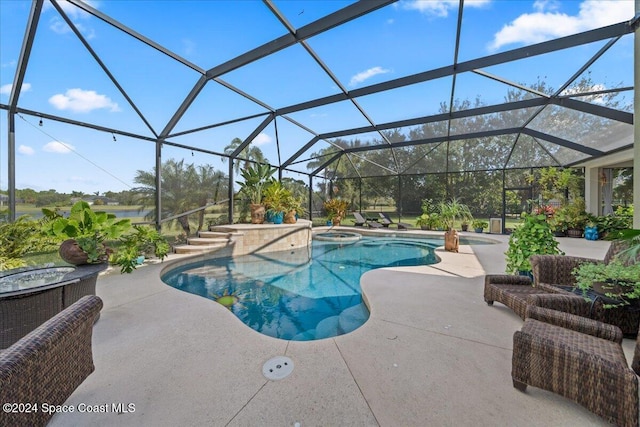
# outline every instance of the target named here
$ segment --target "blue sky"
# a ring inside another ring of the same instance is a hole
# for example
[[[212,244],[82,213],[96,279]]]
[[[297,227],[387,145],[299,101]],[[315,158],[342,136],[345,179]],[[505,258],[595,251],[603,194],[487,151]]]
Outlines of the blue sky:
[[[307,40],[309,45],[346,89],[350,90],[452,64],[458,1],[401,1]],[[126,190],[135,186],[133,180],[137,170],[150,171],[154,166],[155,144],[109,133],[45,121],[39,126],[37,117],[22,115],[17,118],[17,189],[97,192]],[[205,71],[287,33],[285,29],[261,1],[113,1],[101,0],[87,3]],[[43,11],[19,103],[20,107],[149,137],[153,134],[64,22],[57,10],[47,2]],[[634,1],[516,1],[466,0],[459,62],[631,19],[634,14]],[[75,7],[60,3],[65,11],[158,134],[197,81],[199,73],[129,37]],[[274,109],[341,92],[337,84],[328,77],[301,46],[297,45],[220,76],[223,81],[247,93]],[[437,113],[440,103],[449,101],[451,79],[447,77],[389,93],[381,93],[357,99],[376,124]],[[494,67],[485,71],[528,85],[541,77],[556,89],[604,44],[603,42]],[[173,131],[177,132],[267,111],[263,106],[245,99],[216,82],[209,82]],[[30,1],[0,0],[0,102],[7,104],[30,7]],[[319,133],[368,125],[366,120],[348,101],[293,113],[289,117]],[[628,35],[589,70],[598,87],[633,86],[632,38]],[[276,130],[282,143],[278,154],[275,142],[276,127],[272,123],[254,141],[273,164],[285,160],[313,135],[279,117]],[[232,125],[169,139],[220,153],[235,136],[244,140],[263,119],[256,118]],[[345,1],[274,1],[290,23],[297,29],[352,3]],[[470,73],[458,76],[456,99],[481,97],[488,105],[503,102],[507,87]],[[228,166],[217,157],[165,146],[162,160],[173,158],[196,164],[211,164],[226,172]],[[4,110],[0,117],[0,189],[7,189],[7,118]],[[322,141],[303,157],[328,145]],[[307,180],[303,174],[289,174],[296,178]],[[304,161],[295,167],[306,172]]]

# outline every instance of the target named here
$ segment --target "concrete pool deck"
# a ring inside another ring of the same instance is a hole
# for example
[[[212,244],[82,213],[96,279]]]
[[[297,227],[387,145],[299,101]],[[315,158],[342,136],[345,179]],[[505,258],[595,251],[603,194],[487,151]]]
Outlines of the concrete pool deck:
[[[443,262],[430,266],[387,268],[368,272],[360,279],[372,315],[366,324],[350,334],[312,342],[283,341],[256,333],[216,302],[169,287],[159,279],[161,270],[180,256],[174,255],[161,264],[143,266],[130,275],[108,274],[98,279],[97,292],[105,305],[94,329],[94,357],[96,369],[65,403],[73,406],[77,412],[56,414],[49,425],[53,426],[293,426],[455,426],[599,426],[608,424],[573,402],[551,393],[530,387],[523,394],[512,387],[511,374],[512,334],[522,326],[522,320],[499,302],[490,308],[483,300],[483,275],[504,272],[508,236],[483,234],[498,243],[491,245],[461,246],[460,254],[437,251]],[[609,242],[559,238],[560,246],[567,254],[603,258]],[[264,362],[280,355],[290,357],[296,366],[290,376],[279,381],[269,381],[261,374]],[[134,404],[134,411],[119,414],[78,412],[85,406],[120,404]],[[625,352],[630,361],[635,341],[625,339]],[[424,232],[400,232],[407,236]],[[475,238],[475,233],[460,233]]]

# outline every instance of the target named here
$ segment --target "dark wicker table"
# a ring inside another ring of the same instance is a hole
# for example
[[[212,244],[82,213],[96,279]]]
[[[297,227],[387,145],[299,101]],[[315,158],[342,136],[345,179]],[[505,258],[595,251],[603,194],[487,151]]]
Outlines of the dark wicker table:
[[[625,336],[634,337],[637,335],[640,324],[640,304],[634,304],[622,305],[618,307],[605,308],[605,305],[615,305],[620,303],[620,301],[606,296],[591,290],[586,291],[570,286],[553,285],[559,288],[589,300],[589,318],[617,326],[621,328]]]
[[[0,273],[0,350],[7,348],[49,319],[86,295],[95,295],[95,290],[98,274],[108,267],[106,263],[71,267],[54,267],[26,268],[4,271]],[[42,279],[34,279],[30,281],[25,278],[30,276],[35,278],[42,275]]]

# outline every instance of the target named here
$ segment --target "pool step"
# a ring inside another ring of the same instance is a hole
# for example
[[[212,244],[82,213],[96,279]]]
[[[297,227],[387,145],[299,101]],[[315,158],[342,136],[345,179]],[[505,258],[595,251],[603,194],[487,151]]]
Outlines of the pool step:
[[[369,317],[369,312],[364,303],[354,306],[348,308],[342,311],[338,317],[339,319],[339,326],[340,330],[344,333],[348,333],[356,329],[362,325]]]
[[[343,310],[339,315],[329,317],[319,322],[316,327],[315,332],[315,339],[329,338],[348,333],[360,327],[369,316],[369,312],[364,304],[360,304]]]
[[[339,325],[339,316],[331,316],[320,321],[317,325],[315,331],[315,339],[329,338],[337,336],[343,333]]]
[[[195,268],[185,271],[184,274],[198,276],[208,278],[213,278],[217,279],[226,278],[237,273],[228,270],[226,267],[220,266],[209,266],[205,265],[205,266]]]
[[[227,281],[232,280],[237,283],[252,281],[253,279],[243,274],[236,271],[231,271],[223,266],[216,266],[206,265],[185,271],[183,274],[197,276],[206,279],[218,281],[226,287]],[[258,286],[263,282],[257,281]]]
[[[186,244],[174,246],[174,252],[180,254],[192,254],[212,252],[219,250],[231,244],[234,240],[233,233],[205,231],[199,231],[198,237],[188,238]]]

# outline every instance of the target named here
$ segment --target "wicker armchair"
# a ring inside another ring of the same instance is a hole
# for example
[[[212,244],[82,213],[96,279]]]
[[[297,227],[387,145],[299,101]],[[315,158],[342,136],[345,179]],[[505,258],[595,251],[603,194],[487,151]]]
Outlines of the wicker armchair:
[[[608,263],[620,252],[628,247],[628,243],[623,241],[622,242],[614,241],[611,244],[603,260],[581,257],[562,255],[535,255],[530,258],[534,280],[534,286],[542,283],[566,286],[575,286],[575,279],[572,273],[573,269],[586,262],[597,263]],[[631,259],[625,262],[633,262]]]
[[[639,406],[638,397],[638,379],[635,373],[640,373],[640,341],[637,341],[632,366],[633,370],[629,369],[621,344],[622,334],[619,328],[583,317],[544,308],[532,306],[527,311],[527,317],[521,330],[515,333],[513,339],[512,377],[514,387],[524,392],[529,385],[553,392],[569,398],[608,421],[620,426],[637,427]]]
[[[605,256],[604,260],[560,255],[533,255],[530,260],[533,270],[533,286],[545,289],[558,289],[557,286],[562,286],[568,289],[575,287],[575,278],[571,273],[573,269],[586,262],[595,263],[608,263],[621,251],[629,247],[627,242],[612,242]],[[640,310],[632,307],[622,307],[606,309],[603,302],[599,300],[590,301],[582,297],[578,297],[562,308],[543,305],[546,307],[590,318],[602,322],[618,326],[626,336],[636,336],[640,326]],[[537,305],[537,302],[542,300],[530,299],[527,303]],[[631,263],[635,260],[625,260],[625,263]]]
[[[0,402],[6,403],[39,404],[37,411],[26,413],[4,411],[0,419],[0,425],[45,426],[52,416],[40,406],[44,403],[51,405],[62,405],[73,392],[94,369],[92,353],[92,333],[94,323],[103,305],[102,300],[96,296],[85,296],[37,328],[8,348],[0,352]]]

